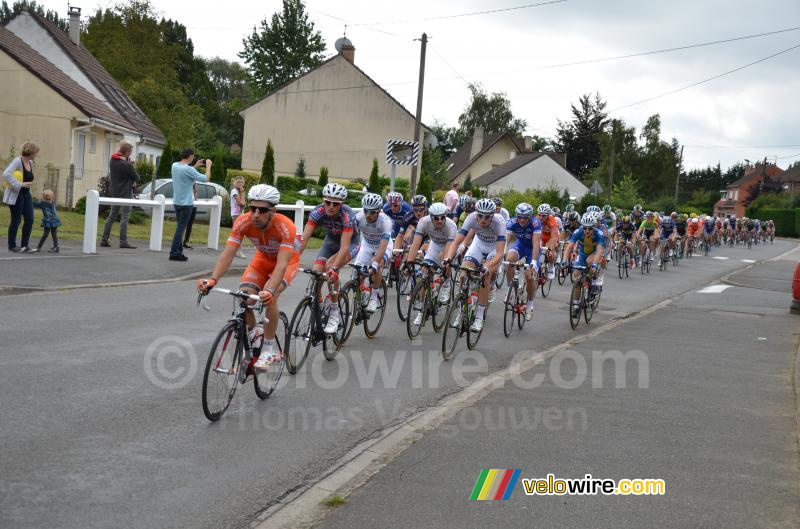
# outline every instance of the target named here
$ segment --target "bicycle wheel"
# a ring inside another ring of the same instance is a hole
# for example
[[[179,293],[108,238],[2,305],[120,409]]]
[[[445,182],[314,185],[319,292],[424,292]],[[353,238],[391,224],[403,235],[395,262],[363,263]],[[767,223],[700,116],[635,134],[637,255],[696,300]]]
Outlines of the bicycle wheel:
[[[263,400],[269,397],[274,391],[282,375],[286,362],[284,361],[274,362],[267,370],[254,370],[254,388],[257,396]],[[278,352],[285,353],[289,327],[287,315],[280,311],[278,325],[275,336],[275,346]]]
[[[527,288],[522,289],[522,286],[518,286],[516,296],[516,306],[521,307],[526,306],[527,298]],[[517,312],[517,319],[518,329],[521,331],[526,323],[524,310],[521,312]],[[523,300],[523,294],[525,297]]]
[[[439,298],[443,283],[438,283],[435,288],[432,289],[431,294],[430,314],[434,331],[439,333],[445,325],[447,313],[451,300],[449,295],[446,302],[441,302]],[[450,281],[449,278],[442,278],[443,281]],[[451,296],[453,291],[450,284],[451,290]]]
[[[501,262],[496,275],[494,283],[496,288],[500,289],[503,285],[505,277],[505,271],[506,265]]]
[[[582,289],[581,295],[582,301],[584,319],[587,324],[590,323],[594,313],[594,304],[590,300],[590,286],[583,285],[585,286]]]
[[[323,349],[323,353],[326,359],[330,361],[334,359],[339,350],[344,343],[343,338],[350,318],[349,309],[350,305],[348,292],[343,291],[338,294],[338,303],[340,314],[339,324],[336,331],[330,335],[326,335],[326,343]],[[334,347],[330,347],[328,342],[329,337],[332,340]],[[327,315],[324,315],[323,324],[327,322]]]
[[[401,321],[405,321],[405,316],[406,318],[408,300],[414,285],[413,276],[401,273],[396,283],[397,291],[396,303],[399,317]]]
[[[544,281],[541,285],[541,289],[542,295],[545,299],[549,295],[552,285],[552,281],[549,277],[550,271],[549,269],[551,265],[546,262],[541,272]]]
[[[582,305],[582,299],[581,294],[582,290],[580,281],[573,284],[570,295],[570,299],[568,309],[570,324],[572,329],[576,329],[580,321]]]
[[[482,334],[482,330],[476,333],[476,332],[471,330],[471,326],[476,317],[477,306],[470,305],[467,309],[468,313],[468,325],[466,330],[467,338],[467,345],[470,350],[475,349]],[[488,311],[488,305],[484,313],[484,319],[486,316],[486,311]],[[485,318],[484,320],[484,327],[486,323]]]
[[[515,285],[509,285],[507,291],[505,298],[504,315],[504,325],[503,329],[505,337],[509,337],[514,326],[516,314],[517,293],[517,289]]]
[[[451,360],[463,328],[464,308],[465,304],[461,299],[461,295],[456,295],[449,308],[446,319],[446,325],[444,328],[442,342],[442,355],[445,360]]]
[[[289,373],[293,375],[297,373],[306,360],[312,345],[312,338],[314,333],[313,314],[310,298],[305,298],[300,301],[293,314],[287,338],[286,353],[286,366]]]
[[[369,338],[373,338],[377,333],[381,326],[385,313],[388,295],[387,285],[385,281],[383,281],[380,287],[376,287],[378,292],[378,306],[374,312],[370,314],[368,313],[366,318],[363,323],[365,335]]]
[[[557,281],[559,285],[563,285],[567,278],[567,267],[563,266],[561,262],[557,263],[556,273]]]
[[[419,280],[413,290],[408,303],[406,322],[406,328],[409,338],[413,340],[418,335],[422,328],[427,315],[426,313],[428,304],[428,300],[430,291],[426,280]]]
[[[208,420],[216,421],[224,414],[233,398],[239,383],[239,369],[247,367],[241,365],[242,351],[242,345],[240,339],[242,332],[239,321],[228,321],[213,342],[207,361],[203,377],[202,392],[202,403],[203,411]]]
[[[361,301],[360,290],[358,283],[354,280],[350,280],[342,289],[342,291],[346,292],[348,299],[348,312],[349,316],[342,338],[342,344],[348,340],[357,319],[359,319],[361,313],[359,305]]]

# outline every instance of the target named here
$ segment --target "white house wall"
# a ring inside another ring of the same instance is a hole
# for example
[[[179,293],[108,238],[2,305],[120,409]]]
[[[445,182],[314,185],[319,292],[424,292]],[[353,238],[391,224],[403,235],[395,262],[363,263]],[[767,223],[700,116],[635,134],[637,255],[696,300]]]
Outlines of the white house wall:
[[[413,136],[414,119],[372,82],[340,56],[242,112],[244,128],[242,167],[248,170],[261,171],[267,139],[271,140],[275,153],[275,174],[293,174],[300,156],[305,159],[306,173],[310,176],[318,175],[321,166],[327,166],[331,178],[369,178],[373,160],[377,158],[381,174],[389,175],[390,168],[385,161],[386,142],[390,139],[410,140]],[[398,166],[397,177],[410,178],[410,166]]]
[[[489,194],[496,194],[513,189],[519,191],[524,191],[529,189],[546,188],[552,183],[560,189],[566,188],[570,195],[579,199],[590,190],[560,165],[548,156],[544,155],[527,164],[494,183],[488,186]]]
[[[81,86],[111,109],[116,111],[100,91],[79,68],[50,35],[30,14],[23,12],[10,21],[5,27],[63,72],[74,80]]]

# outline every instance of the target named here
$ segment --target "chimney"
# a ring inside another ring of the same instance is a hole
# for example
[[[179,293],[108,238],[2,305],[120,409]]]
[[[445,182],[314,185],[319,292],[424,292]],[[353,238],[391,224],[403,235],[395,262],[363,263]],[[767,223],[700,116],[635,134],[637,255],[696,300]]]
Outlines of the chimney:
[[[530,136],[524,136],[524,151],[527,152],[532,152],[532,137]]]
[[[69,19],[69,36],[73,43],[80,46],[80,20],[81,8],[73,6],[70,6],[68,11]]]
[[[516,157],[517,153],[515,150],[511,150],[510,152],[509,150],[509,160],[513,160]]]
[[[472,161],[480,152],[483,149],[484,131],[483,127],[475,127],[473,134],[470,156],[470,161]]]
[[[355,47],[351,44],[347,45],[344,45],[341,50],[341,53],[345,59],[354,64],[354,59]]]

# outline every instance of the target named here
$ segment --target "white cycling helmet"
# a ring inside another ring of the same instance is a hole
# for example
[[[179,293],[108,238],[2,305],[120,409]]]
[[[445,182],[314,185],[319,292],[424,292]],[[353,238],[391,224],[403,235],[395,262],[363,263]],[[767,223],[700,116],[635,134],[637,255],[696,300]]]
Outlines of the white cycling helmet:
[[[533,206],[527,203],[523,202],[518,204],[515,210],[517,215],[526,215],[530,216],[533,212]]]
[[[251,187],[248,192],[248,200],[265,201],[275,205],[279,204],[280,200],[280,192],[275,187],[265,184],[258,184]]]
[[[483,214],[490,214],[495,213],[496,209],[497,209],[495,204],[492,200],[487,198],[484,198],[477,201],[475,208],[478,213]]]
[[[550,205],[546,203],[543,203],[538,206],[537,211],[538,214],[546,215],[550,215],[551,214],[551,210]]]
[[[591,206],[587,207],[586,212],[593,212],[591,213],[597,212],[601,212],[601,210],[599,206],[593,205],[589,205]]]
[[[429,212],[430,216],[439,216],[446,215],[449,210],[442,202],[437,202],[432,204],[429,208]]]
[[[383,201],[380,195],[373,193],[367,193],[362,199],[361,204],[363,209],[372,210],[380,210],[383,205]]]
[[[581,225],[584,227],[593,227],[596,222],[596,218],[593,212],[586,212],[581,218]]]
[[[336,183],[329,183],[324,186],[322,193],[322,197],[328,197],[338,199],[344,201],[347,197],[347,189],[343,185]]]

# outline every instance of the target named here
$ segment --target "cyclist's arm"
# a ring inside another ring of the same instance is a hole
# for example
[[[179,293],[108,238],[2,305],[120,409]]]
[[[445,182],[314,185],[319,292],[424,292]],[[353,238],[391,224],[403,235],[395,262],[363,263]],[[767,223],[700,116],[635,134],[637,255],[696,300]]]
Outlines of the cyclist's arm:
[[[486,262],[485,265],[488,268],[495,270],[503,258],[504,254],[505,244],[506,244],[505,237],[497,239],[496,245],[495,256],[491,260]]]
[[[308,221],[304,229],[302,237],[301,245],[299,251],[302,254],[316,227],[316,223],[312,222],[313,221]]]
[[[454,246],[453,245],[454,240],[451,239],[446,242],[443,249],[437,257],[441,260],[445,258],[446,258],[449,253],[450,248]]]
[[[447,260],[451,260],[454,258],[457,248],[462,244],[466,237],[466,235],[460,231],[459,231],[455,239],[451,245],[446,255]]]
[[[509,247],[513,245],[516,239],[516,237],[513,231],[507,231],[507,247]]]
[[[416,233],[414,237],[407,257],[406,262],[410,264],[414,262],[417,254],[422,244],[424,237],[422,234]]]
[[[340,240],[340,249],[328,262],[327,270],[335,267],[339,270],[350,261],[350,245],[353,234],[353,229],[348,229],[342,232]]]
[[[373,258],[373,262],[378,262],[379,266],[382,265],[385,253],[388,246],[389,238],[385,237],[386,238],[382,238],[381,242]]]
[[[542,232],[538,231],[533,233],[532,240],[532,261],[536,267],[538,267],[539,255],[540,251],[541,239],[541,233]]]
[[[229,244],[227,245],[218,259],[211,274],[211,278],[218,282],[229,269],[238,250],[241,246]]]
[[[276,264],[270,276],[270,277],[263,290],[272,292],[274,298],[278,296],[280,286],[285,274],[290,259],[294,252],[286,250],[280,250],[277,255]]]

